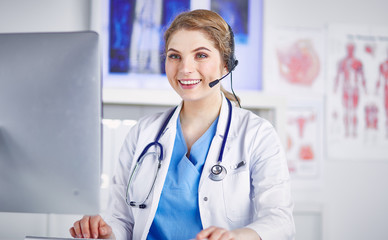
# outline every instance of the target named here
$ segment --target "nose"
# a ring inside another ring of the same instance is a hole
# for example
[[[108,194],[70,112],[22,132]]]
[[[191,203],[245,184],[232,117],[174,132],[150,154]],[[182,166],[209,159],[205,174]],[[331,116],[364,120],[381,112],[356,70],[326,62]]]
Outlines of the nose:
[[[182,58],[181,62],[180,63],[179,69],[180,73],[187,75],[188,74],[193,72],[195,68],[195,63],[193,59],[189,58]]]

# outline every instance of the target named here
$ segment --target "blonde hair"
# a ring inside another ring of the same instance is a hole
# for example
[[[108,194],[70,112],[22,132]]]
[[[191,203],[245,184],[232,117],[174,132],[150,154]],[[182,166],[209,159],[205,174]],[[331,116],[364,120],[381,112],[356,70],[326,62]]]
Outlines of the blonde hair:
[[[167,47],[170,41],[172,34],[179,30],[183,29],[190,30],[200,30],[206,33],[210,38],[213,42],[216,48],[220,53],[222,60],[228,67],[231,60],[231,56],[234,55],[231,42],[234,41],[232,37],[232,33],[229,26],[221,16],[215,12],[208,10],[200,9],[187,12],[184,12],[178,15],[171,24],[169,28],[165,31],[164,36],[165,46]],[[221,86],[221,90],[228,99],[233,102],[237,103],[236,99],[233,94],[226,90]]]

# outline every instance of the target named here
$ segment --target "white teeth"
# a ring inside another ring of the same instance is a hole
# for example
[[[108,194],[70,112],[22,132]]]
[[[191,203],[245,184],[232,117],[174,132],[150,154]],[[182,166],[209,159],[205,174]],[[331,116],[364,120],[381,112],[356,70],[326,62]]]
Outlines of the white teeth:
[[[200,82],[200,80],[180,80],[181,84],[188,85],[196,84]]]

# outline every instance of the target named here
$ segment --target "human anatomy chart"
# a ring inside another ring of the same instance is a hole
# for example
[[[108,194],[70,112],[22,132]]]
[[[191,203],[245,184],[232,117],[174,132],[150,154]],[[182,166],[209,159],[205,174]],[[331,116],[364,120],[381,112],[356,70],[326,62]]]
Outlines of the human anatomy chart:
[[[328,40],[327,109],[327,145],[329,157],[336,159],[384,159],[388,152],[388,30],[384,28],[361,26],[348,26],[337,25],[329,27]]]
[[[320,176],[321,161],[322,159],[321,155],[322,137],[320,115],[318,109],[313,106],[288,107],[286,124],[287,128],[286,143],[286,150],[290,175],[295,179],[313,179],[317,180]]]
[[[324,92],[324,84],[323,80],[324,72],[324,33],[323,29],[287,28],[273,28],[269,30],[269,36],[267,41],[269,46],[266,53],[269,59],[268,68],[269,70],[266,77],[265,90],[271,92],[289,95],[318,95],[323,96]]]

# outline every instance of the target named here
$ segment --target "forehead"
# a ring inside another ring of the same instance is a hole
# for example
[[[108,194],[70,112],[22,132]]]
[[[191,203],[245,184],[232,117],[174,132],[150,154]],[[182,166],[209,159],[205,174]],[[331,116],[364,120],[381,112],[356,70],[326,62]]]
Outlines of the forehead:
[[[195,49],[199,47],[203,47],[205,46],[209,48],[215,49],[215,45],[213,40],[210,37],[205,31],[197,30],[192,30],[180,29],[182,30],[178,30],[172,34],[167,44],[168,44],[167,48],[165,49],[173,48],[178,50],[180,50],[176,48],[186,49],[188,48]]]

